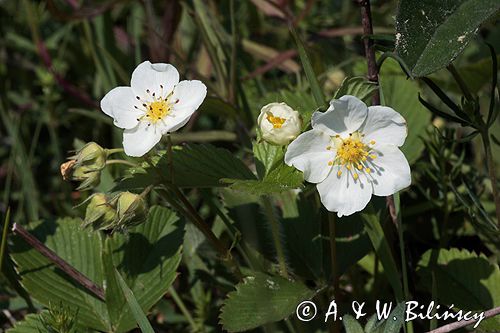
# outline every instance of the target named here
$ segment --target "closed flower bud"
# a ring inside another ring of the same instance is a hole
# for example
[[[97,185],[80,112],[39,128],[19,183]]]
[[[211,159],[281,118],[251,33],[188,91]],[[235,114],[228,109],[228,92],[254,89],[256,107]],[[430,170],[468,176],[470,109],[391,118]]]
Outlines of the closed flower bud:
[[[88,205],[86,209],[85,218],[83,226],[86,227],[92,225],[95,230],[104,230],[112,228],[117,216],[116,211],[108,201],[106,197],[103,193],[97,193],[92,196]]]
[[[271,144],[280,145],[286,145],[300,134],[302,122],[299,113],[286,104],[284,103],[271,103],[264,106],[261,110],[261,112],[258,118],[258,124],[260,128],[263,139]]]
[[[94,170],[100,170],[104,168],[106,163],[107,154],[106,150],[96,143],[94,142],[89,142],[82,148],[78,151],[76,155],[70,158],[77,160],[76,161],[77,166],[86,166]]]
[[[96,186],[100,183],[100,179],[101,171],[106,165],[107,154],[106,149],[93,142],[88,143],[76,153],[76,155],[70,157],[70,161],[63,163],[60,168],[64,180],[80,181],[81,183],[77,189],[80,190],[86,190]]]
[[[147,207],[145,202],[142,196],[129,192],[121,192],[114,200],[116,203],[117,215],[117,219],[115,229],[122,229],[140,224],[146,220],[147,214]]]

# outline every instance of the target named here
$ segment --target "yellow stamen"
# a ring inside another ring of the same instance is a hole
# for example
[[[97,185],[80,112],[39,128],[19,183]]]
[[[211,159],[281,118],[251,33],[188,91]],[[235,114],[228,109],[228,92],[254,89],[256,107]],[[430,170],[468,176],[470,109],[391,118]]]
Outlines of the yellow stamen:
[[[330,166],[334,165],[333,164],[333,161],[329,161],[328,164]]]
[[[273,125],[273,128],[281,128],[284,123],[287,120],[284,118],[282,118],[274,116],[271,112],[268,112],[266,117],[269,122]]]
[[[372,159],[376,159],[378,157],[374,154],[372,154],[368,156]]]
[[[371,140],[370,143],[372,145],[374,145],[376,143],[375,140]]]
[[[369,144],[363,142],[364,135],[358,131],[351,133],[350,132],[348,137],[344,139],[337,135],[332,138],[332,146],[327,146],[336,149],[336,157],[334,160],[335,164],[346,168],[349,172],[353,169],[357,171],[369,173],[372,171],[366,164],[368,158],[375,159],[375,154],[369,154],[373,151]],[[359,174],[353,171],[352,176],[355,180],[359,179]],[[336,175],[340,176],[343,172],[339,171]],[[375,140],[371,140],[371,144],[375,144]]]
[[[144,117],[148,118],[149,121],[154,124],[162,119],[170,113],[172,108],[171,104],[168,101],[168,99],[165,100],[162,99],[146,104],[146,114]]]
[[[342,172],[340,169],[337,173],[337,176],[340,177],[342,173]]]

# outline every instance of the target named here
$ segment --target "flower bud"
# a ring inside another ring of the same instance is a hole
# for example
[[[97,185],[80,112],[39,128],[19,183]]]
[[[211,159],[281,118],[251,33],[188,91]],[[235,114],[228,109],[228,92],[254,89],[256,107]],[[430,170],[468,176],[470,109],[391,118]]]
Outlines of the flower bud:
[[[116,202],[117,216],[117,222],[115,228],[122,229],[140,224],[146,219],[147,215],[147,207],[145,202],[142,196],[129,192],[122,192],[113,200]]]
[[[104,168],[106,163],[107,155],[107,151],[95,142],[89,142],[82,148],[78,151],[76,155],[71,158],[76,160],[76,164],[86,166],[94,170],[100,170]]]
[[[329,94],[334,93],[342,84],[342,83],[346,77],[346,75],[344,71],[340,69],[335,69],[327,73],[323,88]]]
[[[258,124],[260,128],[263,139],[271,144],[280,145],[286,145],[300,134],[302,122],[299,113],[286,104],[284,103],[270,103],[261,108],[261,112],[258,118]]]
[[[94,142],[88,143],[76,153],[76,155],[70,157],[70,161],[63,163],[60,168],[64,180],[80,181],[81,183],[77,190],[85,190],[97,186],[100,182],[101,171],[106,165],[107,154],[106,150]]]
[[[91,198],[86,210],[85,218],[83,226],[86,227],[92,225],[95,230],[104,230],[108,229],[112,227],[115,221],[117,216],[116,211],[108,201],[106,197],[103,193],[95,193]]]

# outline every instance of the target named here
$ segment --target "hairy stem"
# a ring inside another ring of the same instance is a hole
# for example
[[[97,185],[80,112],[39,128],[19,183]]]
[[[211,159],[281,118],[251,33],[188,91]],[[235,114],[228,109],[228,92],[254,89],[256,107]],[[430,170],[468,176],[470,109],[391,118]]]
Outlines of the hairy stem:
[[[262,201],[264,207],[265,213],[270,224],[271,228],[272,235],[275,246],[276,252],[281,274],[286,278],[288,278],[288,272],[284,253],[279,232],[279,222],[274,214],[272,205],[270,197],[265,197]]]
[[[375,57],[374,41],[369,36],[373,35],[373,29],[371,13],[370,0],[353,0],[361,7],[361,13],[363,32],[365,38],[363,39],[365,52],[365,57],[367,61],[368,69],[368,73],[367,77],[369,81],[376,83],[378,86],[379,80],[379,75]],[[397,228],[397,216],[393,196],[391,195],[386,197],[387,205],[392,222]],[[380,105],[380,94],[378,90],[376,90],[373,95],[372,100],[372,105]]]
[[[14,233],[22,238],[36,250],[54,264],[82,286],[100,299],[104,301],[105,298],[103,289],[97,285],[87,277],[73,267],[55,253],[27,231],[26,229],[16,223],[14,223],[12,230]]]
[[[133,167],[136,167],[137,165],[135,163],[124,160],[118,159],[111,159],[106,161],[106,165],[117,164],[121,164]]]

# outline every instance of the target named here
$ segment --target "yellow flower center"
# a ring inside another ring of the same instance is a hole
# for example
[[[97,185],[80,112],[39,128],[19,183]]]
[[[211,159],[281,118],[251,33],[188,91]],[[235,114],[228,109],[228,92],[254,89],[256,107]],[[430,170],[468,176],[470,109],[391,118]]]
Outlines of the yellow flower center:
[[[284,118],[276,117],[270,112],[268,112],[267,115],[267,119],[273,126],[273,128],[281,128],[284,123],[287,120]]]
[[[144,117],[148,118],[149,121],[154,124],[162,119],[166,116],[171,112],[172,105],[168,102],[168,99],[165,100],[161,99],[146,104],[146,113]]]
[[[361,139],[365,136],[359,132],[349,133],[349,137],[343,139],[338,135],[332,138],[332,140],[336,149],[336,155],[334,160],[328,162],[329,167],[335,164],[346,168],[348,172],[351,172],[354,179],[356,180],[360,177],[357,172],[365,172],[368,174],[372,172],[371,168],[367,166],[368,159],[373,160],[377,157],[371,150],[370,145],[374,145],[375,141],[371,140],[369,144],[365,144]],[[343,170],[338,170],[337,176],[341,176]],[[329,146],[325,149],[332,150],[332,146]]]

